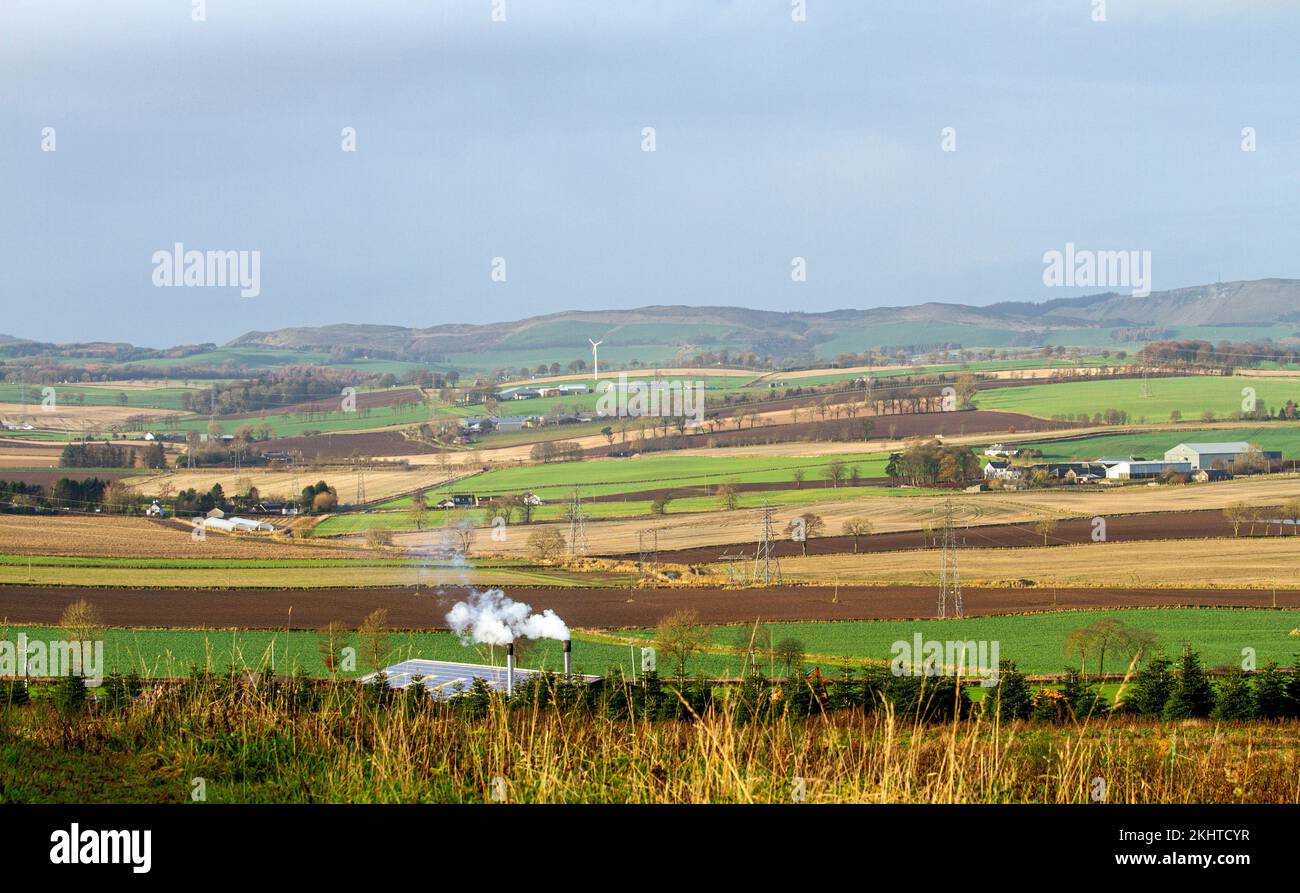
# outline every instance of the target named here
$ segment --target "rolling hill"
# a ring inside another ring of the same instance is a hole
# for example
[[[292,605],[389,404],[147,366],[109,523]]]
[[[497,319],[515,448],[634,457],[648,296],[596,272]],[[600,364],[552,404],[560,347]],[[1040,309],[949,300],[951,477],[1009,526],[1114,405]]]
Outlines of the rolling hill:
[[[838,353],[870,349],[926,350],[941,346],[984,347],[1024,347],[1055,344],[1087,346],[1122,345],[1153,337],[1203,337],[1209,339],[1289,338],[1300,324],[1300,280],[1270,279],[1199,286],[1152,293],[1145,297],[1109,293],[1041,302],[1005,302],[982,307],[945,303],[812,313],[768,311],[729,307],[652,306],[623,311],[568,311],[506,323],[441,325],[423,328],[345,324],[247,333],[225,347],[310,350],[349,350],[375,355],[474,366],[517,359],[525,364],[537,356],[566,359],[586,356],[586,338],[604,340],[611,361],[633,357],[652,363],[706,351],[750,352],[783,360],[831,359]]]

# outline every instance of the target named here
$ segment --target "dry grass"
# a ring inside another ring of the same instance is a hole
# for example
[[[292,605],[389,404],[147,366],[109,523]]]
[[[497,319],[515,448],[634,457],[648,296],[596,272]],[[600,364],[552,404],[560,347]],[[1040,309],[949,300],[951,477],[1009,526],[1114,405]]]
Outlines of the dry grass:
[[[176,691],[149,693],[120,713],[96,714],[65,724],[39,705],[4,712],[0,734],[8,751],[69,755],[40,775],[28,768],[20,790],[51,800],[84,800],[91,785],[101,800],[157,798],[157,786],[182,799],[190,777],[205,777],[209,799],[220,802],[298,801],[325,802],[736,803],[791,803],[802,779],[802,800],[825,803],[1088,803],[1100,777],[1110,803],[1300,803],[1296,748],[1300,727],[1296,722],[1239,724],[1182,723],[1111,719],[1066,726],[998,725],[979,719],[924,726],[884,708],[868,714],[854,710],[803,720],[783,716],[769,722],[741,723],[726,705],[692,720],[613,719],[587,710],[504,704],[495,697],[478,719],[425,701],[374,709],[332,693],[318,707],[291,711],[252,690],[236,696],[201,693],[183,702]],[[101,750],[140,756],[131,774],[96,772]],[[0,767],[0,781],[10,782],[21,761]],[[135,777],[164,779],[152,790]]]

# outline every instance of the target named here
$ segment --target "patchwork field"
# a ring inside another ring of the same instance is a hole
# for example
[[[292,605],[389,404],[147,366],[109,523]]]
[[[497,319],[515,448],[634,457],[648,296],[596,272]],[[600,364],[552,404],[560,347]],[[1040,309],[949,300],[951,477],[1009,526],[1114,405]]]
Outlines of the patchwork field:
[[[841,488],[842,499],[819,503],[815,511],[825,522],[827,534],[839,534],[844,521],[865,517],[877,533],[924,529],[942,521],[944,502],[951,501],[956,525],[963,527],[993,524],[1033,522],[1043,518],[1088,518],[1139,513],[1220,509],[1236,501],[1258,506],[1273,506],[1300,496],[1300,476],[1277,475],[1204,485],[1119,487],[1110,489],[1069,488],[974,494],[956,492],[938,496],[920,493],[904,498],[858,494],[851,488]],[[660,550],[692,549],[707,545],[745,546],[751,553],[761,525],[761,508],[743,508],[738,510],[684,515],[670,519],[591,520],[587,525],[587,537],[591,553],[617,555],[636,553],[639,548],[638,531],[657,530]],[[508,529],[505,540],[478,543],[484,553],[519,556],[527,554],[527,534],[545,523]],[[436,533],[397,533],[396,543],[411,548],[425,548],[439,539]],[[777,505],[773,514],[774,529],[780,531],[804,510],[799,506]],[[567,536],[567,524],[553,525]]]

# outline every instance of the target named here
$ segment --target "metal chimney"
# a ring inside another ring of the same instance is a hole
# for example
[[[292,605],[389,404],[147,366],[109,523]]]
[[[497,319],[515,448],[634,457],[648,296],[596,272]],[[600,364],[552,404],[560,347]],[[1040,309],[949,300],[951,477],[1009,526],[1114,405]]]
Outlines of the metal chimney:
[[[572,643],[570,639],[565,639],[563,646],[564,672],[565,677],[570,677],[572,674]]]
[[[515,658],[513,641],[507,645],[506,666],[507,670],[506,681],[506,690],[507,696],[513,696]]]

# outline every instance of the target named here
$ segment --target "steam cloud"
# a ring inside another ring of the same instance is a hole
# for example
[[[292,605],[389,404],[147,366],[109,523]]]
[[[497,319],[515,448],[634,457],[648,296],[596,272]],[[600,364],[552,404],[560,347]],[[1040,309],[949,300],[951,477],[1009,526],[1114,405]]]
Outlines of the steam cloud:
[[[539,614],[533,613],[530,605],[512,600],[499,589],[473,592],[468,600],[456,603],[448,613],[446,619],[452,630],[466,642],[497,645],[506,645],[520,638],[546,638],[564,641],[570,638],[569,628],[550,608]]]

